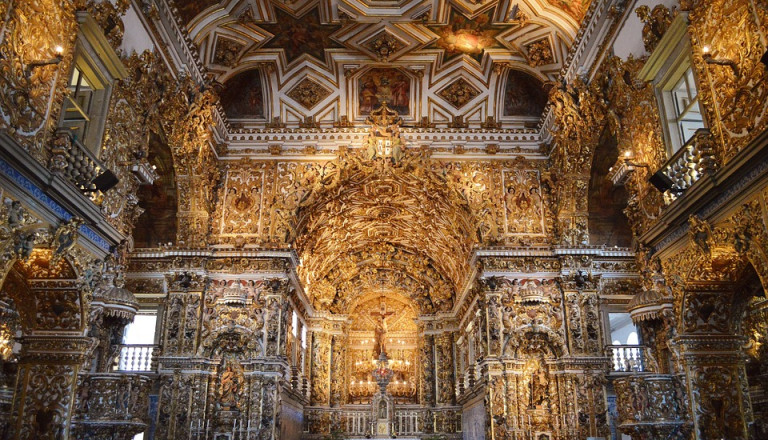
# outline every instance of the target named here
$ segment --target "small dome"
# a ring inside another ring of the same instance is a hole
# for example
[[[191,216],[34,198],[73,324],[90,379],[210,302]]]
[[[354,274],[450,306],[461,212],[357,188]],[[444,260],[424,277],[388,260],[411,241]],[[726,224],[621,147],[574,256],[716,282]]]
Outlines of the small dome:
[[[656,319],[660,317],[663,310],[668,308],[672,308],[672,299],[656,290],[643,290],[632,298],[628,305],[628,309],[633,322],[637,323],[641,321]]]
[[[105,314],[109,316],[121,317],[131,320],[139,310],[139,304],[134,294],[122,286],[122,279],[111,274],[105,276],[105,285],[95,290],[92,305],[103,307]]]

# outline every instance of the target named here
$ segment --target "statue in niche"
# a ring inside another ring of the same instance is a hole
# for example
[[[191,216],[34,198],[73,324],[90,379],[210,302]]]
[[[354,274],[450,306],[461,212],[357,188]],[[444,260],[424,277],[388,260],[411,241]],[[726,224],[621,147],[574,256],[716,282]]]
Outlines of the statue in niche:
[[[387,417],[387,403],[384,399],[379,402],[378,414],[378,418],[381,419],[386,419]]]
[[[221,408],[229,410],[237,407],[241,386],[241,372],[239,366],[236,362],[227,361],[220,378],[220,396],[219,401]]]
[[[549,379],[545,368],[541,367],[537,371],[533,373],[529,383],[530,393],[530,407],[532,408],[541,409],[549,407]]]

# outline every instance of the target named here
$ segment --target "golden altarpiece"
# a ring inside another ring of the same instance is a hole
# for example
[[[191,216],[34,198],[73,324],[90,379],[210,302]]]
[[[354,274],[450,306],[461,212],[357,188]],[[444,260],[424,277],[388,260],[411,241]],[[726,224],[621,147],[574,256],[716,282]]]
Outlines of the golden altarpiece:
[[[759,0],[572,0],[488,1],[266,0],[4,0],[0,7],[0,439],[306,440],[368,438],[495,440],[656,439],[768,439],[768,301],[768,4]],[[156,328],[145,343],[129,342],[128,334],[155,317]]]

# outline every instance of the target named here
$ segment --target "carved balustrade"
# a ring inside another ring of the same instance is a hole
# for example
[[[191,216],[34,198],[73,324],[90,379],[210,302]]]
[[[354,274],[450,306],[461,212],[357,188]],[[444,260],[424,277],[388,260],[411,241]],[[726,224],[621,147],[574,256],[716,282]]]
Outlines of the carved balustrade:
[[[655,359],[653,357],[650,348],[642,345],[610,345],[606,347],[606,353],[611,359],[611,373],[657,372]]]
[[[686,144],[675,153],[659,171],[663,175],[671,181],[671,185],[664,192],[665,202],[670,203],[680,196],[697,181],[703,176],[718,169],[713,146],[714,140],[708,129],[699,129]]]
[[[396,405],[392,421],[392,430],[399,436],[419,436],[434,432],[436,428],[447,439],[457,439],[461,437],[460,407],[445,407],[438,410],[432,410],[416,405]],[[308,410],[305,431],[311,434],[317,434],[337,429],[345,436],[361,437],[372,433],[372,413],[369,405],[348,405],[342,408],[316,409]],[[338,421],[338,424],[332,424],[332,420]],[[327,423],[331,423],[332,428],[328,427]]]
[[[100,193],[117,183],[117,177],[87,148],[78,140],[66,131],[60,129],[57,133],[57,138],[51,149],[50,169],[65,178],[82,192],[91,196],[92,200],[98,200]],[[98,187],[95,181],[97,177],[104,180]]]
[[[120,345],[120,353],[114,369],[118,371],[133,372],[147,372],[154,371],[155,367],[155,363],[159,350],[159,345],[143,344]]]
[[[619,430],[631,436],[633,440],[641,440],[682,438],[689,433],[692,426],[686,419],[687,415],[682,386],[677,376],[658,374],[638,374],[615,379],[614,384],[618,414]]]
[[[111,373],[91,373],[80,376],[78,392],[76,399],[76,414],[73,418],[73,426],[74,438],[94,438],[129,439],[146,429],[149,415],[149,395],[151,387],[151,380],[146,376],[135,374]]]

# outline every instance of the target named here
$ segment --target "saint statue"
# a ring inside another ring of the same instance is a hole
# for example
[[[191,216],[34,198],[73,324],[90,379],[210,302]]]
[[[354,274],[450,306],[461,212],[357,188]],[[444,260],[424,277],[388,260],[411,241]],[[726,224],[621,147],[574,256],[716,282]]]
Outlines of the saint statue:
[[[380,419],[386,419],[387,417],[387,403],[384,399],[379,402],[379,406],[378,417]]]

